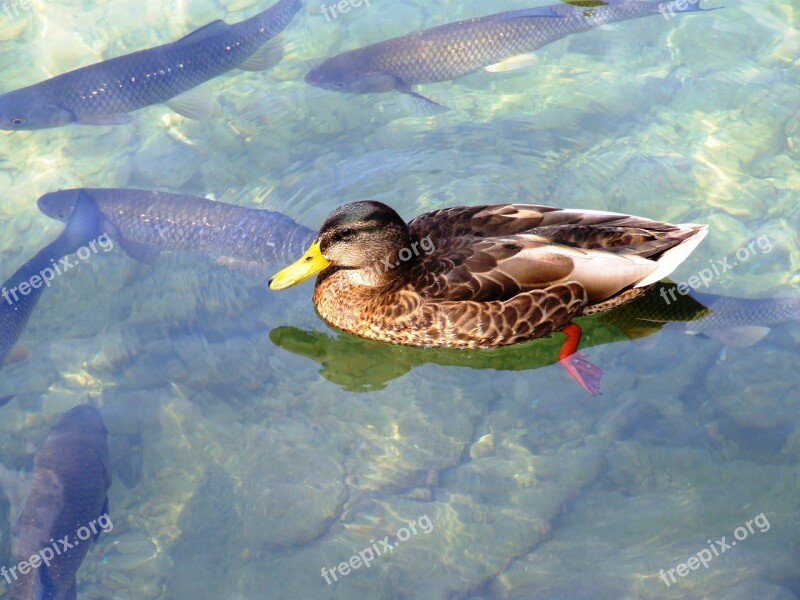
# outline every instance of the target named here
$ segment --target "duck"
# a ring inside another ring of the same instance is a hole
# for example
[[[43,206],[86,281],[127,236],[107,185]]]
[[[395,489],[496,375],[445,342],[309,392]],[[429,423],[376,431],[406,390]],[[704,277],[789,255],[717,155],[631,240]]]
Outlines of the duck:
[[[689,256],[708,233],[707,225],[675,224],[619,213],[523,204],[503,204],[448,207],[424,213],[406,223],[394,209],[379,201],[365,200],[343,204],[328,216],[305,255],[270,278],[269,288],[282,291],[317,274],[313,300],[319,315],[330,326],[359,337],[401,345],[477,349],[517,344],[563,332],[567,337],[557,358],[570,376],[588,393],[598,394],[601,372],[578,351],[581,332],[575,318],[607,311],[632,300],[669,275]]]

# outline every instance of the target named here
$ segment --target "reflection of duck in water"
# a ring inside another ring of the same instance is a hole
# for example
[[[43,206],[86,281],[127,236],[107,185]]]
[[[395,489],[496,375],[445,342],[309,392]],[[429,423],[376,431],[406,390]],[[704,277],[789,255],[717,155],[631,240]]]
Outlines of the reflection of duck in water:
[[[343,205],[328,217],[306,255],[271,279],[271,289],[284,289],[319,272],[313,299],[322,318],[334,327],[367,339],[417,346],[459,348],[485,348],[510,345],[564,331],[568,337],[559,355],[562,364],[584,389],[597,394],[599,371],[576,353],[581,329],[571,321],[576,317],[604,312],[634,299],[669,274],[690,254],[708,231],[703,225],[675,225],[617,213],[560,209],[530,205],[497,205],[449,208],[420,215],[407,225],[393,209],[379,202],[365,201]],[[420,252],[426,241],[430,251]]]
[[[560,343],[556,338],[541,339],[526,345],[475,351],[395,346],[361,339],[342,334],[335,336],[315,331],[303,331],[293,327],[281,327],[270,332],[271,341],[287,350],[310,358],[322,365],[321,374],[329,380],[351,391],[366,391],[380,389],[390,380],[402,376],[413,368],[427,363],[483,369],[508,370],[525,370],[548,366],[556,362]],[[678,302],[664,303],[661,293],[675,288],[675,283],[661,282],[646,293],[626,304],[604,313],[577,319],[583,331],[582,346],[587,347],[645,337],[667,327],[675,326],[690,334],[703,334],[728,344],[743,345],[753,343],[768,333],[770,325],[800,319],[800,298],[748,299],[707,294],[678,295]]]

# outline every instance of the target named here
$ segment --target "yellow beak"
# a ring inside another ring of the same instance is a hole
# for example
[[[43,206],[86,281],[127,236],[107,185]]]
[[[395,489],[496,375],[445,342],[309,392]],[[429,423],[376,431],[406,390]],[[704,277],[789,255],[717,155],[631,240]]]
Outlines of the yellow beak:
[[[301,282],[318,273],[330,265],[329,261],[322,256],[320,248],[319,242],[315,242],[299,260],[279,272],[269,280],[269,288],[273,290],[282,290]]]

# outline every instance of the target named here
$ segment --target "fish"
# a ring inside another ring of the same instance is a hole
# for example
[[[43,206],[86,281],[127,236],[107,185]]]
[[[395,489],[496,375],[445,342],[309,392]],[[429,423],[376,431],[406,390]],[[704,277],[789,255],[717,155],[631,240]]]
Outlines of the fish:
[[[77,198],[84,194],[91,199],[100,212],[100,227],[131,257],[140,262],[155,264],[163,250],[193,251],[216,258],[218,262],[236,270],[260,277],[271,265],[288,261],[300,254],[315,238],[315,232],[301,225],[279,212],[262,209],[247,208],[188,195],[133,189],[97,188],[75,188],[46,193],[37,200],[38,207],[47,216],[63,221],[70,219]]]
[[[772,326],[794,321],[800,321],[800,298],[794,297],[755,299],[740,298],[693,292],[692,297],[706,306],[707,312],[684,324],[683,329],[685,333],[692,335],[702,335],[727,345],[738,346],[749,346],[758,342],[769,334]]]
[[[109,514],[107,493],[112,483],[106,427],[99,410],[87,404],[81,404],[65,412],[51,429],[46,441],[35,457],[32,488],[13,530],[18,540],[15,564],[1,568],[0,573],[11,585],[10,600],[73,600],[77,598],[76,575],[94,540],[113,529]]]
[[[269,335],[273,343],[286,350],[317,362],[322,376],[347,391],[370,392],[384,388],[392,380],[403,376],[414,368],[430,363],[439,365],[480,369],[524,371],[545,367],[556,363],[561,342],[557,336],[539,339],[522,345],[480,350],[467,350],[444,348],[421,348],[391,345],[338,332],[333,335],[320,331],[281,326],[272,330]],[[693,335],[704,335],[726,344],[743,345],[756,342],[750,328],[767,334],[770,326],[800,321],[800,298],[795,297],[751,299],[690,291],[688,295],[676,295],[676,301],[666,302],[678,285],[669,281],[662,281],[642,295],[608,312],[576,319],[583,331],[582,349],[610,343],[628,342],[668,330]]]
[[[532,51],[571,34],[589,30],[610,23],[660,14],[714,10],[700,7],[700,0],[676,0],[669,2],[631,0],[607,0],[590,2],[575,1],[540,7],[509,11],[447,24],[391,39],[339,54],[325,60],[306,74],[305,80],[308,84],[330,91],[359,94],[387,92],[395,90],[411,97],[422,112],[433,114],[445,112],[448,108],[414,91],[412,85],[456,79],[483,68],[491,72],[515,70],[528,66],[532,61]]]
[[[58,237],[39,251],[12,274],[0,287],[0,368],[7,362],[25,328],[44,289],[50,287],[55,276],[60,273],[59,261],[102,234],[97,209],[84,193],[75,197],[74,209],[66,220],[66,227]],[[14,396],[1,396],[0,406],[11,400]]]
[[[700,335],[713,339],[726,345],[747,346],[755,344],[766,336],[774,325],[800,321],[800,297],[782,297],[755,299],[698,292],[691,289],[680,291],[683,287],[669,281],[662,281],[652,290],[629,303],[629,304],[599,316],[599,322],[613,325],[623,331],[628,339],[642,337],[663,329],[675,330],[690,335]]]
[[[72,123],[103,125],[130,122],[129,112],[154,104],[165,103],[178,113],[194,118],[207,118],[214,108],[205,95],[188,92],[197,86],[232,69],[261,70],[276,64],[282,56],[281,44],[269,41],[285,29],[302,5],[302,0],[280,0],[268,9],[244,21],[231,25],[218,19],[190,33],[178,41],[114,58],[77,69],[30,86],[0,95],[0,128],[8,130],[33,130],[57,127]]]

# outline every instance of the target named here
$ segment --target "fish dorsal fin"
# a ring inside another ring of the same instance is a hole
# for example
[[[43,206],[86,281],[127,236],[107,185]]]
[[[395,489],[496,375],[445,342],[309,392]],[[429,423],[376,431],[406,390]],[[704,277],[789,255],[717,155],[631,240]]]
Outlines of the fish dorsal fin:
[[[248,71],[261,71],[269,69],[278,64],[282,59],[284,55],[284,44],[282,39],[278,36],[270,40],[257,49],[254,53],[242,62],[239,66],[240,69]]]
[[[224,32],[231,26],[221,20],[217,20],[203,26],[173,43],[173,47],[180,47],[185,45],[192,44]]]

